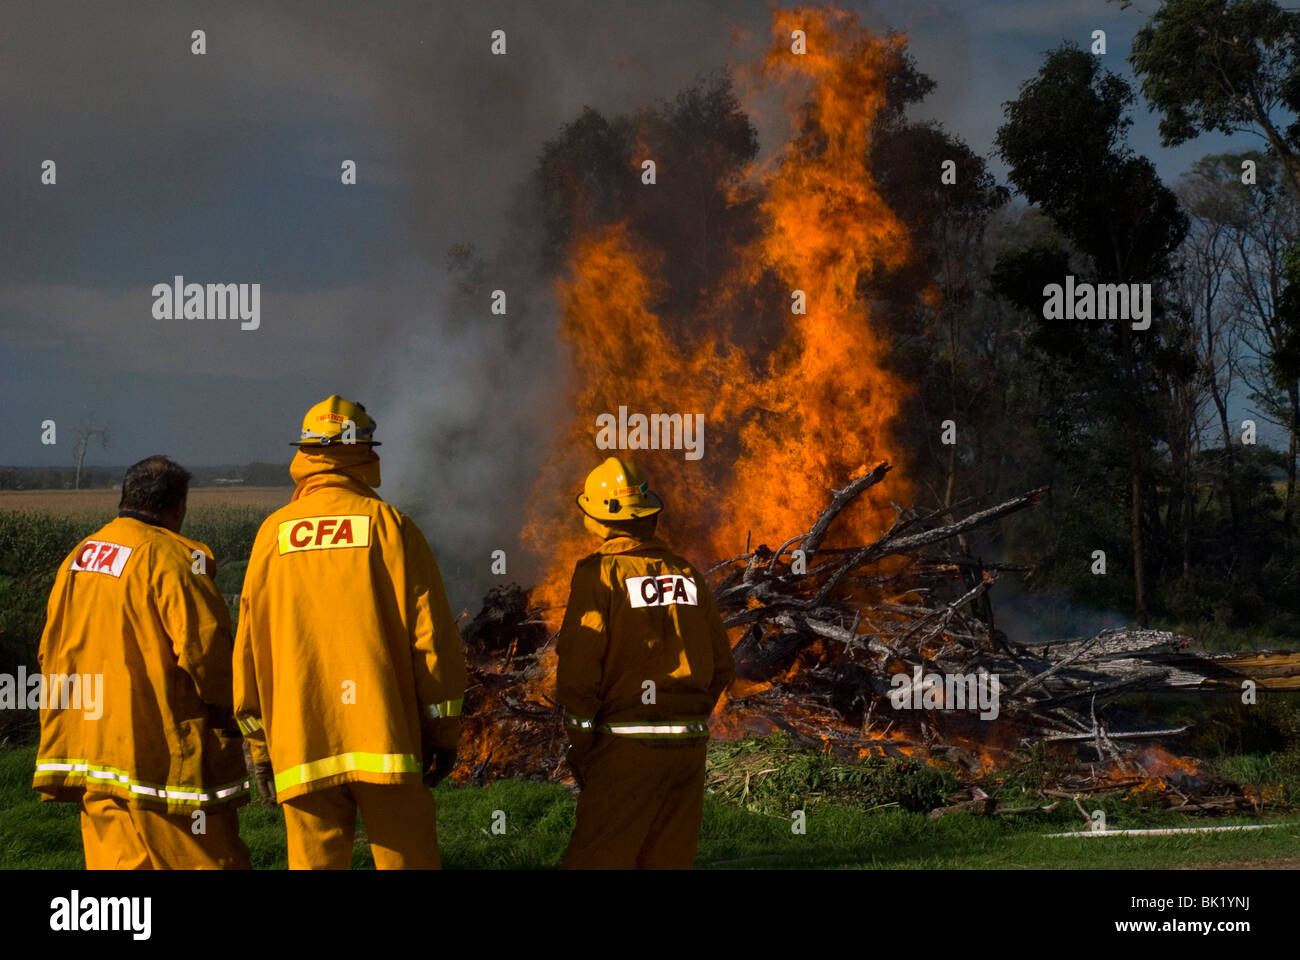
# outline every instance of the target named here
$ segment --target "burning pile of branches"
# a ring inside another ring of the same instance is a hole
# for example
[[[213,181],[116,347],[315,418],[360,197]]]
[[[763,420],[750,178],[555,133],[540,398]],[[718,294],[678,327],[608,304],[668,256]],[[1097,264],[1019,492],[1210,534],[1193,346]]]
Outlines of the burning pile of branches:
[[[1090,637],[1020,646],[997,629],[989,593],[1000,575],[1031,572],[1029,568],[977,561],[963,548],[965,534],[1038,502],[1042,488],[977,511],[964,502],[924,514],[896,507],[897,518],[886,532],[868,544],[830,549],[822,547],[839,514],[865,490],[883,480],[891,468],[884,461],[836,492],[811,528],[774,548],[761,544],[706,571],[725,623],[735,637],[736,680],[711,722],[715,738],[778,731],[845,757],[914,756],[951,762],[972,780],[1011,761],[1013,751],[1038,744],[1076,759],[1067,776],[1047,788],[1065,797],[1110,789],[1165,790],[1171,803],[1191,809],[1249,808],[1250,800],[1239,790],[1211,799],[1192,800],[1191,792],[1213,787],[1189,761],[1180,761],[1151,742],[1186,732],[1186,727],[1117,730],[1097,714],[1097,696],[1238,682],[1245,676],[1267,678],[1298,672],[1263,658],[1205,658],[1188,652],[1188,638],[1156,630],[1110,629]],[[561,713],[543,694],[530,696],[548,671],[549,631],[521,588],[514,586],[492,590],[482,611],[464,630],[472,678],[466,704],[467,739],[480,752],[465,759],[460,778],[481,782],[496,776],[563,778]]]

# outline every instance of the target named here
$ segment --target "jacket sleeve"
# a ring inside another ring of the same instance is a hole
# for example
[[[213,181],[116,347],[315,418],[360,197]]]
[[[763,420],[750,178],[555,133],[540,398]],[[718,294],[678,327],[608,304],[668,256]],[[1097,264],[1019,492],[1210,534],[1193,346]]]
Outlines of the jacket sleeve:
[[[235,718],[240,730],[249,746],[251,757],[255,764],[269,763],[269,754],[262,719],[262,711],[258,689],[255,656],[256,643],[269,639],[256,636],[257,621],[253,585],[263,582],[262,571],[265,565],[260,534],[255,543],[245,575],[241,596],[233,659],[233,697]]]
[[[46,663],[54,663],[57,657],[63,618],[63,610],[67,588],[68,567],[72,561],[72,553],[62,563],[56,575],[54,584],[47,602],[45,624],[38,644],[37,661],[42,673],[46,673]]]
[[[722,693],[731,683],[735,675],[734,658],[729,637],[713,597],[702,575],[697,575],[697,582],[705,599],[713,652],[713,677],[708,689],[715,707]]]
[[[172,644],[178,665],[193,681],[200,699],[206,704],[219,709],[228,722],[233,704],[232,683],[232,660],[233,650],[229,612],[211,574],[215,566],[210,552],[202,548],[207,557],[204,572],[195,572],[193,558],[181,545],[175,553],[155,548],[150,550],[151,578],[158,612]]]
[[[426,735],[434,749],[455,749],[460,738],[460,719],[467,680],[465,661],[458,628],[452,616],[438,567],[425,538],[412,521],[403,522],[404,551],[413,670],[417,696]]]
[[[570,734],[592,733],[601,705],[599,694],[608,643],[608,618],[610,592],[601,579],[601,561],[585,560],[577,564],[572,580],[569,598],[563,622],[557,638],[557,698],[565,713],[565,725]]]

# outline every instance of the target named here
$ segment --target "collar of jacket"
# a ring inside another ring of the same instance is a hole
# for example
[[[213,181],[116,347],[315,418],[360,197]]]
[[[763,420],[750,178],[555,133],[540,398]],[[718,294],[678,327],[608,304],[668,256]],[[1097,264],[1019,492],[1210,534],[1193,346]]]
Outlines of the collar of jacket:
[[[163,521],[151,515],[128,509],[120,509],[117,514],[118,518],[123,518],[132,519],[153,526],[166,529]]]
[[[626,536],[616,536],[603,542],[595,553],[603,555],[620,554],[650,549],[657,550],[669,550],[667,544],[656,536],[643,540]]]
[[[367,445],[330,447],[329,452],[315,452],[301,447],[290,464],[290,474],[296,485],[292,500],[296,500],[321,487],[340,486],[366,497],[380,499],[374,488],[380,486],[380,464],[378,455]]]

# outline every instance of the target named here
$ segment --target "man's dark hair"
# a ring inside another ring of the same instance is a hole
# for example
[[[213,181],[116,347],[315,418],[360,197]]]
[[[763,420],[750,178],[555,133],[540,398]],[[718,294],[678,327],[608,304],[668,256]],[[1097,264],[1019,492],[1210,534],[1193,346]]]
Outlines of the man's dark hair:
[[[161,518],[175,510],[187,499],[189,482],[193,475],[167,456],[154,455],[136,463],[127,469],[123,482],[119,509],[135,511]]]

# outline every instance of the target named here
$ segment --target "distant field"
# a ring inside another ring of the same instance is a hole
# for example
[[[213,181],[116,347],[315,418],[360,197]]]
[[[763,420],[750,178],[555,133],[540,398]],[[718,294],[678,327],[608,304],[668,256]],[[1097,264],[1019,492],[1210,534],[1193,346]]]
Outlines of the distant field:
[[[92,490],[36,490],[0,491],[0,511],[38,511],[67,515],[108,514],[116,511],[120,493],[118,489],[96,489]],[[226,506],[275,508],[286,504],[292,495],[292,487],[264,486],[222,486],[218,487],[196,487],[190,491],[188,504],[190,510]]]

